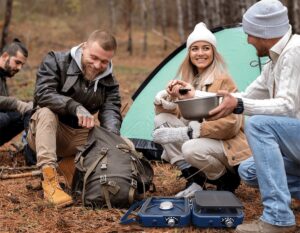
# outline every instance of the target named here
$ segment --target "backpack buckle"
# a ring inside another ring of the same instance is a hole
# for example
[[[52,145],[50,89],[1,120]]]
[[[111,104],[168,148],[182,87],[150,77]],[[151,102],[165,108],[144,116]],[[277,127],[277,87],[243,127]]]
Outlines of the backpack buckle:
[[[137,181],[134,179],[132,179],[131,182],[131,186],[136,189],[137,189]]]
[[[100,153],[102,155],[106,155],[109,149],[107,148],[101,148]]]
[[[107,169],[107,164],[106,163],[102,163],[100,167],[101,169],[102,170]]]
[[[107,183],[107,179],[106,175],[101,175],[100,178],[100,184],[104,184]]]

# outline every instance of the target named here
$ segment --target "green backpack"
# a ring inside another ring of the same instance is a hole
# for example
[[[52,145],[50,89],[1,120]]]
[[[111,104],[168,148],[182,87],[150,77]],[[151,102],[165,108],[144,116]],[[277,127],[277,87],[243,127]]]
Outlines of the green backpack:
[[[96,127],[90,131],[87,142],[79,151],[75,159],[75,173],[73,178],[72,187],[73,194],[81,195],[83,205],[95,208],[109,207],[126,208],[132,204],[135,199],[140,199],[143,194],[150,189],[154,189],[154,185],[152,182],[154,173],[150,163],[142,154],[137,152],[130,140],[115,134],[101,127]]]

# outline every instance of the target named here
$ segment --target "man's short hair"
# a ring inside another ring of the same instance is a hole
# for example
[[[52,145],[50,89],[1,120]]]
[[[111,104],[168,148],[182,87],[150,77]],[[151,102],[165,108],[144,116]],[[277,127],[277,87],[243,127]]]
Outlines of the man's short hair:
[[[10,56],[16,56],[16,55],[18,51],[22,53],[24,57],[28,58],[28,51],[24,44],[18,39],[16,37],[11,43],[6,45],[2,50],[0,55],[1,55],[6,52]]]
[[[100,30],[95,30],[97,31],[92,32],[89,37],[87,41],[88,43],[91,42],[97,42],[99,46],[101,46],[104,50],[109,51],[115,51],[117,48],[117,43],[115,38],[113,35],[106,31]]]

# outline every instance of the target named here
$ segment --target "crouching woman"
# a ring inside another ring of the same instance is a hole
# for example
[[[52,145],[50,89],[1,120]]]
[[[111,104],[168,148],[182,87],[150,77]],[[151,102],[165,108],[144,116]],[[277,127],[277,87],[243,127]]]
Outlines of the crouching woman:
[[[178,197],[185,196],[185,197],[193,195],[195,191],[203,189],[206,181],[216,185],[218,190],[225,190],[233,192],[239,185],[240,179],[237,173],[237,167],[239,163],[247,158],[251,155],[243,130],[243,117],[240,115],[232,114],[226,117],[213,121],[208,121],[200,119],[197,121],[189,121],[181,117],[176,104],[174,101],[180,99],[194,98],[195,96],[209,92],[216,92],[219,90],[226,90],[230,92],[236,92],[236,86],[228,73],[223,59],[216,49],[217,45],[216,39],[213,33],[207,29],[204,23],[200,23],[195,26],[194,31],[190,34],[187,40],[187,49],[188,53],[185,59],[179,68],[178,75],[179,80],[174,80],[170,81],[166,89],[157,94],[154,102],[156,115],[154,120],[155,124],[155,128],[153,132],[153,140],[163,146],[164,150],[162,158],[178,167],[187,181],[187,185],[186,189],[177,194]],[[180,91],[181,87],[192,89],[185,94]]]

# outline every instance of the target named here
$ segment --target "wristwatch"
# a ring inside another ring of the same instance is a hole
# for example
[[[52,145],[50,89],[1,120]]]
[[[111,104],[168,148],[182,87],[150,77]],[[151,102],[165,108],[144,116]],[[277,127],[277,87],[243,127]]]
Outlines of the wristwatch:
[[[243,100],[241,98],[237,98],[237,102],[238,100],[237,105],[237,106],[233,111],[234,114],[242,114],[244,110]]]

